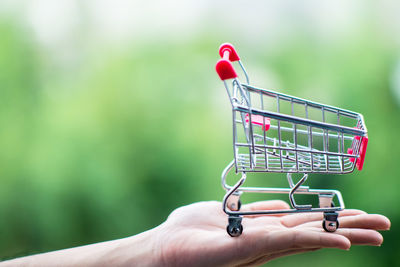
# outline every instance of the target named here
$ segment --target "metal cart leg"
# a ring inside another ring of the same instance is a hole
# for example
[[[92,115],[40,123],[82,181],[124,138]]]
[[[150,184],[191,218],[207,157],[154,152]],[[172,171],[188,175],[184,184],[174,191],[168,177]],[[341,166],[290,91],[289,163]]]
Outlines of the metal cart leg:
[[[247,187],[242,186],[246,179],[246,173],[242,172],[241,178],[232,187],[226,183],[226,177],[228,173],[234,166],[234,161],[232,161],[224,170],[221,177],[222,186],[227,192],[224,197],[222,202],[223,210],[228,216],[228,222],[227,231],[230,236],[235,237],[240,236],[243,230],[242,221],[243,216],[275,214],[287,214],[303,212],[323,212],[324,218],[322,225],[326,232],[335,232],[339,226],[338,217],[338,211],[344,210],[344,204],[342,196],[340,192],[336,190],[316,189],[311,189],[307,186],[301,185],[307,180],[307,174],[304,174],[302,178],[296,183],[294,183],[290,174],[286,175],[288,176],[289,188]],[[241,194],[246,192],[251,193],[267,193],[288,194],[293,209],[275,210],[240,211],[241,202],[240,199]],[[319,207],[314,208],[310,205],[299,205],[295,203],[294,196],[295,194],[316,195],[319,200]],[[333,205],[333,200],[334,198],[338,200],[338,206]]]

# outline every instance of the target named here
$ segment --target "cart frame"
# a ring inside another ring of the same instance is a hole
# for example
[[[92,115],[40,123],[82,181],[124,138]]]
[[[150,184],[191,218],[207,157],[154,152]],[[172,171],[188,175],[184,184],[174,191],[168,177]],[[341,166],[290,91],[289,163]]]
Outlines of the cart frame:
[[[233,134],[233,146],[234,158],[222,172],[221,181],[223,187],[226,191],[223,201],[223,210],[228,216],[227,233],[232,236],[239,236],[243,230],[241,223],[243,216],[306,212],[324,212],[324,219],[322,225],[326,231],[333,232],[339,227],[338,214],[345,207],[341,193],[337,190],[312,189],[302,184],[307,180],[309,173],[344,174],[353,172],[355,167],[362,170],[368,141],[367,129],[362,115],[351,111],[256,87],[250,85],[249,76],[232,44],[225,43],[220,46],[219,53],[221,57],[216,66],[216,70],[224,84],[232,106]],[[240,197],[243,192],[254,193],[269,193],[288,194],[292,209],[282,210],[240,211]],[[248,172],[268,172],[287,173],[289,188],[255,187],[243,187]],[[310,205],[297,205],[294,194],[318,195],[319,207],[315,208]],[[226,177],[234,167],[236,173],[242,173],[241,177],[233,186],[226,184]],[[237,61],[245,77],[247,83],[241,83],[232,64]],[[295,183],[292,178],[292,173],[303,173],[302,177]],[[312,119],[311,110],[320,115]],[[333,205],[333,198],[337,198],[338,206]],[[327,117],[334,117],[333,121]],[[285,104],[286,110],[281,107]]]

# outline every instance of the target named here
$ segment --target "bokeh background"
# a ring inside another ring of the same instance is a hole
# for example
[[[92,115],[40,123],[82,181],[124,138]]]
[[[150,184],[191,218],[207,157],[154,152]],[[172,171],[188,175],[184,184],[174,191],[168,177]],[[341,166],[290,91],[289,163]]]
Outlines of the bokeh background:
[[[267,264],[271,266],[337,266],[339,261],[341,266],[393,266],[398,263],[400,230],[399,194],[400,178],[398,171],[400,144],[400,1],[194,1],[157,1],[1,0],[0,8],[0,258],[4,259],[130,236],[162,223],[174,208],[197,201],[222,199],[224,192],[220,185],[220,173],[232,158],[231,109],[223,87],[214,70],[219,45],[223,42],[233,42],[247,68],[253,84],[308,99],[360,112],[365,116],[370,139],[364,171],[342,176],[313,175],[307,185],[341,190],[347,206],[387,215],[392,221],[391,231],[383,233],[385,241],[382,247],[353,247],[350,252],[326,250],[279,259]],[[285,184],[285,176],[262,175],[247,181],[253,185]]]

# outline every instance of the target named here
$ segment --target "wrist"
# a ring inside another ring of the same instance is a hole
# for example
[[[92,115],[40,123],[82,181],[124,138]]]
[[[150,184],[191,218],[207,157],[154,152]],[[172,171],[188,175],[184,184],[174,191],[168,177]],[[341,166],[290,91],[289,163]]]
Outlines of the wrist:
[[[155,228],[147,231],[134,236],[129,237],[113,241],[111,242],[118,242],[113,246],[111,246],[111,250],[104,255],[104,259],[99,259],[101,263],[108,265],[125,266],[162,266],[162,260],[160,246],[158,241],[160,237],[160,233],[159,226]]]
[[[56,251],[29,256],[0,263],[3,266],[49,266],[53,265],[62,266],[162,266],[161,255],[158,243],[161,231],[157,227],[137,235],[125,238],[109,241],[78,247]]]

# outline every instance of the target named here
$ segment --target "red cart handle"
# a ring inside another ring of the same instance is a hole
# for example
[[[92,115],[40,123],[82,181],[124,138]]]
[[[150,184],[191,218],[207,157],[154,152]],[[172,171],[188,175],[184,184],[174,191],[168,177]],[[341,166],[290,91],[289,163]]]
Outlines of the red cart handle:
[[[224,80],[236,78],[238,76],[231,62],[237,61],[240,60],[240,59],[236,51],[232,45],[228,43],[225,43],[220,46],[219,51],[219,55],[223,58],[219,60],[216,65],[216,70],[221,80]]]
[[[219,55],[224,59],[228,59],[232,62],[240,60],[240,59],[235,49],[232,44],[228,43],[224,43],[220,46],[219,51]]]
[[[358,136],[353,137],[357,140],[359,140],[361,139],[359,155],[359,158],[350,158],[350,161],[353,162],[355,161],[357,169],[361,171],[363,168],[365,157],[366,152],[368,143],[368,136],[366,136],[362,137]],[[353,149],[349,148],[347,152],[348,154],[352,154],[354,153]]]
[[[361,171],[363,167],[364,163],[365,156],[367,148],[368,142],[368,138],[369,137],[366,136],[362,137],[360,148],[360,158],[357,160],[356,165],[358,169],[359,170]]]

